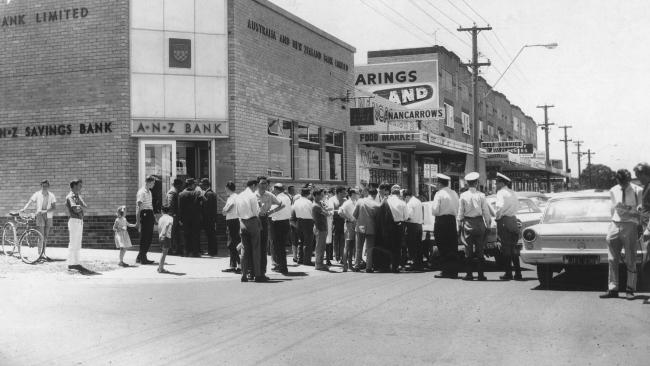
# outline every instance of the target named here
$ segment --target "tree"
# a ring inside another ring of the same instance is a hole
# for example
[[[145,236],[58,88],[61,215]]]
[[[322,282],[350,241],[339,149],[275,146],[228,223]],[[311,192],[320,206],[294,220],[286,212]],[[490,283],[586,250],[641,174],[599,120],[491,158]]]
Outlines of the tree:
[[[592,164],[582,171],[579,179],[581,187],[599,189],[609,189],[617,184],[614,171],[606,165],[600,164]]]

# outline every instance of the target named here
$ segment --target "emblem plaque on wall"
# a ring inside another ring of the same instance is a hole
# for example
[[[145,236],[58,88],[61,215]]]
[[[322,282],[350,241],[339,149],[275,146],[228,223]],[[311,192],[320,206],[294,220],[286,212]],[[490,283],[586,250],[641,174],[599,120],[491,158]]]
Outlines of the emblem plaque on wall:
[[[191,39],[183,39],[169,38],[169,67],[178,68],[191,68]]]

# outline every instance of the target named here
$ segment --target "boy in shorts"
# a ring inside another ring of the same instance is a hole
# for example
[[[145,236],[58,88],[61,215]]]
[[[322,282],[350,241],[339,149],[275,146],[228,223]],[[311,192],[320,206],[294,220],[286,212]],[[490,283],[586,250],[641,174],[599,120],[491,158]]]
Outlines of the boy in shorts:
[[[159,235],[159,239],[161,246],[162,251],[158,269],[158,273],[170,273],[164,269],[165,259],[171,244],[172,232],[172,228],[174,219],[169,214],[170,209],[168,205],[164,205],[162,208],[162,212],[163,214],[158,221]]]

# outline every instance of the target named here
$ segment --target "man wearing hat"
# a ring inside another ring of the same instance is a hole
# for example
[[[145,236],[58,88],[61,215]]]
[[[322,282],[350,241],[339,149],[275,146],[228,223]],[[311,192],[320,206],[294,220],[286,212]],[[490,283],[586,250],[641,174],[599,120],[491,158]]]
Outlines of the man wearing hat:
[[[211,182],[206,177],[201,180],[200,188],[202,189],[205,200],[202,206],[202,227],[205,232],[208,242],[208,256],[217,256],[217,240],[216,236],[217,210],[217,195],[211,188]]]
[[[398,185],[393,185],[390,190],[391,194],[386,199],[386,203],[389,207],[392,215],[392,222],[387,219],[388,239],[388,247],[390,251],[391,265],[391,271],[394,273],[398,273],[401,260],[402,239],[404,238],[405,230],[404,224],[408,218],[407,204],[400,198],[401,192],[401,187]]]
[[[479,175],[476,171],[465,175],[465,180],[469,188],[460,195],[458,217],[461,242],[465,245],[467,273],[463,280],[473,280],[473,268],[476,263],[478,275],[478,280],[483,281],[487,280],[483,273],[484,249],[487,237],[487,229],[491,223],[491,218],[490,209],[484,194],[477,190]]]
[[[273,234],[271,246],[272,270],[287,275],[288,271],[286,256],[286,246],[289,241],[291,212],[291,196],[286,193],[283,183],[275,183],[273,187],[273,193],[280,202],[282,208],[271,214],[271,233]]]
[[[508,177],[500,173],[497,173],[496,216],[498,238],[501,244],[501,251],[504,258],[505,266],[505,274],[499,278],[502,280],[513,280],[512,270],[514,264],[515,275],[514,280],[522,280],[519,256],[519,251],[517,247],[517,242],[519,238],[519,228],[517,222],[516,214],[519,208],[519,203],[516,194],[508,187],[511,181]]]
[[[443,174],[437,174],[438,188],[432,204],[432,213],[435,217],[434,232],[434,239],[442,260],[442,272],[434,277],[438,278],[450,278],[455,279],[458,275],[458,246],[456,217],[458,213],[459,199],[457,193],[449,188],[451,178]]]
[[[356,204],[360,197],[358,189],[352,188],[348,189],[349,198],[343,203],[339,209],[339,216],[345,220],[345,244],[342,256],[343,272],[346,272],[350,269],[352,269],[352,261],[355,244],[355,222],[356,220],[353,215]]]
[[[196,190],[197,186],[196,181],[192,178],[187,178],[185,184],[186,188],[179,194],[179,212],[178,212],[180,224],[183,230],[185,247],[185,256],[200,257],[200,232],[201,210],[201,205],[205,199],[201,190]]]

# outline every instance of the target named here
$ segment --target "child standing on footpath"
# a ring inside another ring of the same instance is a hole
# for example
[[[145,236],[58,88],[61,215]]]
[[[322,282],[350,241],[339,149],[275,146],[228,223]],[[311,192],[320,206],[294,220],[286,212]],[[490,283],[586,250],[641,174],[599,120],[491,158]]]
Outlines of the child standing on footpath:
[[[115,242],[116,248],[120,249],[119,260],[119,266],[124,267],[129,267],[129,265],[124,262],[124,256],[128,248],[131,248],[132,246],[129,235],[127,231],[127,227],[136,227],[136,225],[128,223],[125,216],[126,214],[126,206],[120,206],[117,210],[117,217],[114,223],[113,230],[115,234]]]
[[[170,273],[164,269],[164,266],[167,253],[171,245],[172,232],[172,228],[174,219],[169,214],[170,209],[168,205],[163,205],[162,210],[163,214],[158,221],[159,235],[159,239],[161,246],[162,252],[158,270],[159,273]]]

